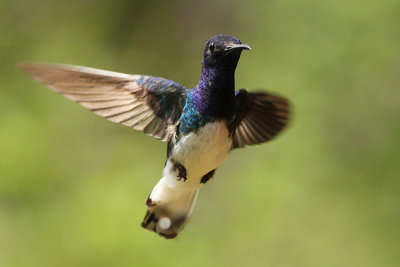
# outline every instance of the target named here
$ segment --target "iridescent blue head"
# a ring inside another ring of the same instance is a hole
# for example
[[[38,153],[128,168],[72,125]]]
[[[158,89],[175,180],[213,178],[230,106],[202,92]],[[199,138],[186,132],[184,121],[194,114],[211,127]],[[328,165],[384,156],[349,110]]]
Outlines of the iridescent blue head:
[[[210,38],[207,42],[205,48],[203,62],[203,67],[210,68],[220,67],[221,68],[227,68],[234,71],[236,67],[242,51],[244,49],[251,50],[250,46],[241,43],[239,39],[231,36],[223,35],[217,35]]]
[[[234,77],[236,67],[238,63],[241,53],[244,49],[248,50],[252,49],[248,45],[242,44],[240,40],[234,37],[225,35],[217,35],[210,38],[207,42],[205,47],[200,80],[193,93],[193,97],[196,108],[200,111],[201,114],[212,116],[226,116],[231,113],[230,111],[233,107],[235,87]]]
[[[198,87],[204,89],[208,89],[217,87],[220,89],[224,88],[234,90],[234,75],[236,67],[242,51],[244,49],[251,50],[250,46],[242,44],[240,40],[234,37],[225,35],[217,35],[210,38],[207,42],[205,47],[203,60],[202,63],[202,69]]]

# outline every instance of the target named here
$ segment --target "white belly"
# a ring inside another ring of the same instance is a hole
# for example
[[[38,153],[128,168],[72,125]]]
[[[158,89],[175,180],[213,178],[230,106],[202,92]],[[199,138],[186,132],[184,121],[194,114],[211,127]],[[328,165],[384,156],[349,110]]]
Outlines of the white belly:
[[[176,172],[173,171],[173,163],[169,159],[164,169],[164,175],[167,179],[168,183],[171,187],[201,187],[200,179],[209,172],[219,167],[223,162],[229,153],[232,145],[232,140],[229,134],[225,121],[219,121],[206,124],[195,133],[191,133],[181,138],[178,143],[171,152],[170,158],[183,165],[186,169],[186,177],[187,179],[184,183],[184,180],[178,181],[176,176]]]

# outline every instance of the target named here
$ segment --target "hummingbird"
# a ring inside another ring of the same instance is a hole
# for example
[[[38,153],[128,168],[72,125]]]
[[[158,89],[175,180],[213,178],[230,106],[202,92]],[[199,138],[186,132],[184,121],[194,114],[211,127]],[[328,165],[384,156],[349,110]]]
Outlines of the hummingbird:
[[[19,66],[46,86],[110,121],[122,124],[145,133],[167,143],[167,155],[162,177],[149,195],[146,202],[147,210],[141,226],[168,239],[175,238],[186,225],[191,215],[200,189],[213,178],[216,171],[233,149],[259,144],[271,140],[288,125],[290,114],[290,103],[287,98],[266,92],[250,92],[245,89],[235,90],[235,72],[242,50],[251,50],[250,46],[244,44],[237,38],[222,34],[211,37],[206,43],[202,63],[200,78],[197,85],[191,90],[173,81],[162,78],[145,75],[132,75],[79,66],[42,63],[23,63]]]

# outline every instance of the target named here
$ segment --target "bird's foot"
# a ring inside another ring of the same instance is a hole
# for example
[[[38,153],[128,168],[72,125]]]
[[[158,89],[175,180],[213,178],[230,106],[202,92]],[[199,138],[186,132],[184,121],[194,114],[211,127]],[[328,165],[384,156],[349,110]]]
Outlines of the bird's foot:
[[[214,169],[203,176],[200,182],[204,184],[208,182],[214,175],[216,169]]]
[[[183,165],[179,163],[175,163],[174,166],[174,171],[178,170],[177,179],[179,181],[181,181],[183,178],[184,183],[187,179],[186,174],[186,169]]]

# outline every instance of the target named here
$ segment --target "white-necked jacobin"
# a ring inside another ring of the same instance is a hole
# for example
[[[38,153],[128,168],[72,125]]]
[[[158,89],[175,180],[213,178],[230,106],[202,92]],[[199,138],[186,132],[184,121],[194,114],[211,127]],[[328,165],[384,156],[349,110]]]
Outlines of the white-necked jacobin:
[[[20,67],[53,90],[76,102],[113,122],[122,124],[143,132],[167,143],[167,157],[162,177],[146,200],[147,210],[142,226],[167,238],[174,238],[185,226],[192,212],[200,188],[212,178],[231,150],[248,145],[258,144],[272,139],[287,125],[289,118],[289,102],[286,98],[263,92],[249,92],[244,89],[235,91],[235,82],[234,75],[242,50],[251,50],[249,46],[241,43],[239,39],[225,35],[217,35],[208,40],[205,47],[200,79],[196,87],[190,90],[171,80],[143,75],[131,75],[77,66],[37,63],[23,63]]]

